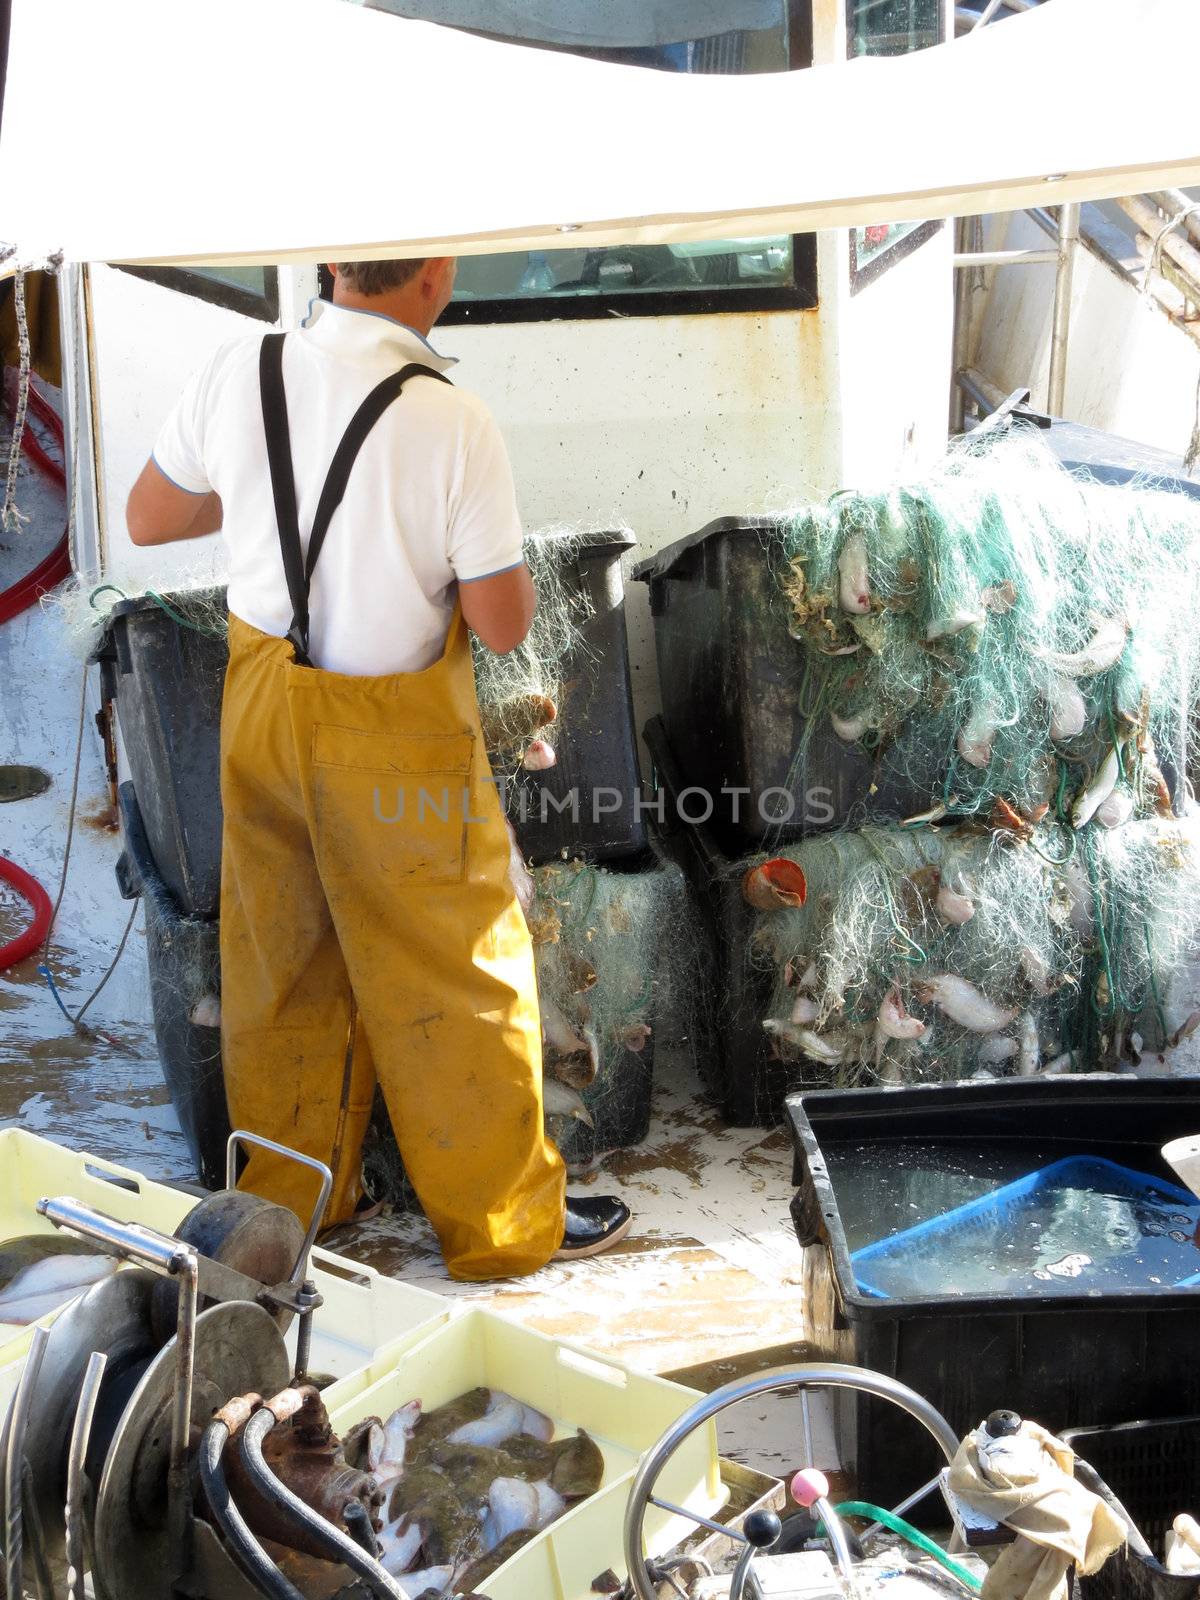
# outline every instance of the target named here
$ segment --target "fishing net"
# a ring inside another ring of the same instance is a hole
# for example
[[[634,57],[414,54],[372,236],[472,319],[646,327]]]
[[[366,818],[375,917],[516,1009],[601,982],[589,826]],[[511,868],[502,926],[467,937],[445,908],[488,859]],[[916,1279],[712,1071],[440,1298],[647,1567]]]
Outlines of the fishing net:
[[[800,866],[808,893],[803,905],[759,911],[752,920],[746,960],[757,971],[770,1050],[810,1080],[841,1086],[918,1081],[1111,1064],[1128,1048],[1135,1029],[1148,1048],[1164,1048],[1172,1031],[1163,1004],[1172,980],[1194,956],[1200,929],[1200,844],[1196,821],[1153,818],[1112,830],[1089,829],[1076,841],[1051,823],[1036,830],[989,831],[972,824],[951,828],[872,827],[818,837],[736,869],[780,878],[780,861]]]
[[[583,627],[591,615],[591,603],[576,580],[576,559],[589,542],[586,534],[564,529],[554,529],[527,535],[523,546],[539,602],[529,634],[512,652],[496,655],[472,635],[476,685],[486,745],[498,771],[516,770],[529,743],[554,722],[557,730],[564,701],[564,676],[570,662],[577,666],[585,649]]]
[[[571,1166],[584,1165],[606,1151],[638,1142],[648,1129],[655,1046],[667,1037],[691,1040],[701,947],[693,898],[684,874],[675,863],[661,858],[652,865],[629,871],[572,860],[541,867],[533,873],[537,894],[527,915],[534,943],[544,1042],[547,1126]]]
[[[498,772],[515,772],[529,743],[553,722],[561,728],[565,672],[577,671],[587,652],[583,629],[591,614],[591,602],[577,581],[577,556],[590,544],[587,532],[552,528],[527,535],[523,548],[539,599],[529,635],[511,652],[498,656],[471,635],[477,691],[486,744]],[[90,659],[116,604],[127,599],[149,599],[180,626],[220,639],[228,632],[225,589],[213,586],[210,566],[201,565],[193,573],[174,576],[168,592],[140,580],[112,580],[101,584],[69,582],[43,598],[42,605],[60,615],[67,636],[80,659]]]
[[[808,647],[804,691],[808,739],[831,722],[838,736],[875,756],[882,778],[897,777],[960,816],[987,811],[1000,799],[1030,817],[1046,807],[1065,812],[1114,756],[1117,778],[1144,815],[1162,787],[1161,769],[1182,778],[1194,746],[1200,616],[1200,501],[1147,483],[1116,487],[1066,473],[1030,430],[958,441],[924,480],[876,494],[846,491],[794,518],[771,542],[771,556],[787,602],[791,632]]]

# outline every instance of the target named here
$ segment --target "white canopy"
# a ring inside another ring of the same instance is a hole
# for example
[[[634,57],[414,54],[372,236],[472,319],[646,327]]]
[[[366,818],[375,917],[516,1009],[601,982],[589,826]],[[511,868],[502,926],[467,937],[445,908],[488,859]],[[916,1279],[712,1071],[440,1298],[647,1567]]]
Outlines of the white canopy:
[[[8,86],[0,151],[0,232],[26,261],[61,249],[69,260],[180,262],[308,261],[745,236],[993,211],[1200,184],[1200,116],[1196,113],[1195,64],[1200,58],[1199,0],[1057,0],[954,42],[901,58],[855,60],[799,72],[739,77],[676,75],[499,43],[336,0],[14,0]]]

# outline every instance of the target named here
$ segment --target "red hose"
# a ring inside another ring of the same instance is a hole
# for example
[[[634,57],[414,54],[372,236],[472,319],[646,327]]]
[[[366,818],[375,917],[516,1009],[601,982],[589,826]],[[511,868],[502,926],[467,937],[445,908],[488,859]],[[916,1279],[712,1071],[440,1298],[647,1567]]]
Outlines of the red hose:
[[[4,972],[34,953],[43,943],[49,930],[53,910],[49,895],[38,881],[23,869],[0,855],[0,879],[11,885],[32,907],[34,914],[32,922],[23,932],[10,941],[0,946],[0,972]]]
[[[7,622],[35,604],[41,597],[71,574],[68,532],[65,528],[62,537],[43,561],[17,582],[0,593],[0,624]],[[66,474],[64,464],[49,455],[28,427],[22,441],[22,450],[46,475],[65,488]],[[29,392],[29,407],[53,432],[61,450],[64,445],[64,430],[59,414],[31,382]]]

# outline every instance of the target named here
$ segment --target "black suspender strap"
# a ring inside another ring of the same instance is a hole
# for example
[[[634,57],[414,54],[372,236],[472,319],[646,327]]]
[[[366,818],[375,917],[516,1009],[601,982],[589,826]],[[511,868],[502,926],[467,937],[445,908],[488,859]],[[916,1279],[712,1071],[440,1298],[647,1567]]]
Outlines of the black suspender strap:
[[[311,530],[306,559],[302,555],[288,417],[282,372],[283,333],[264,336],[260,354],[260,389],[271,481],[284,570],[293,611],[293,619],[287,635],[299,665],[312,666],[309,651],[309,598],[312,576],[332,519],[342,501],[355,460],[369,433],[387,408],[398,398],[406,382],[414,376],[428,376],[449,384],[445,375],[419,363],[411,363],[382,380],[366,397],[353,416],[337,448],[323,486]]]

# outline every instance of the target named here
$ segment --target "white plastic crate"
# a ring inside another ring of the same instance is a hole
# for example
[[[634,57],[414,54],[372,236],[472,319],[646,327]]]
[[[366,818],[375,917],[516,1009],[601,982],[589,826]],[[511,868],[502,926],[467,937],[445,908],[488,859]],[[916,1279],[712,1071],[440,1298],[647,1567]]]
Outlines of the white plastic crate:
[[[56,1232],[35,1210],[38,1198],[69,1195],[122,1221],[138,1222],[170,1235],[197,1202],[197,1197],[152,1181],[131,1170],[16,1129],[0,1130],[0,1241],[28,1234]],[[373,1269],[317,1247],[312,1254],[312,1276],[325,1301],[314,1317],[310,1368],[342,1378],[378,1356],[387,1361],[449,1319],[450,1301],[385,1277]],[[5,1368],[24,1356],[31,1333],[27,1327],[0,1323],[0,1408],[8,1404],[2,1387]],[[294,1322],[287,1341],[294,1353],[296,1332]],[[40,1320],[47,1326],[58,1312]]]
[[[559,1437],[584,1428],[601,1449],[606,1464],[601,1488],[525,1546],[481,1586],[481,1592],[501,1600],[595,1600],[591,1581],[608,1568],[624,1576],[623,1525],[630,1484],[641,1457],[698,1397],[694,1390],[631,1370],[594,1353],[522,1327],[493,1312],[467,1308],[439,1330],[390,1361],[378,1359],[325,1392],[333,1427],[341,1433],[367,1415],[386,1417],[399,1406],[417,1398],[427,1412],[477,1386],[502,1390],[552,1417]],[[696,1431],[659,1479],[657,1493],[677,1505],[711,1517],[723,1506],[727,1492],[721,1480],[715,1425]],[[694,1528],[692,1522],[652,1509],[646,1519],[647,1547],[651,1554],[666,1552]]]

